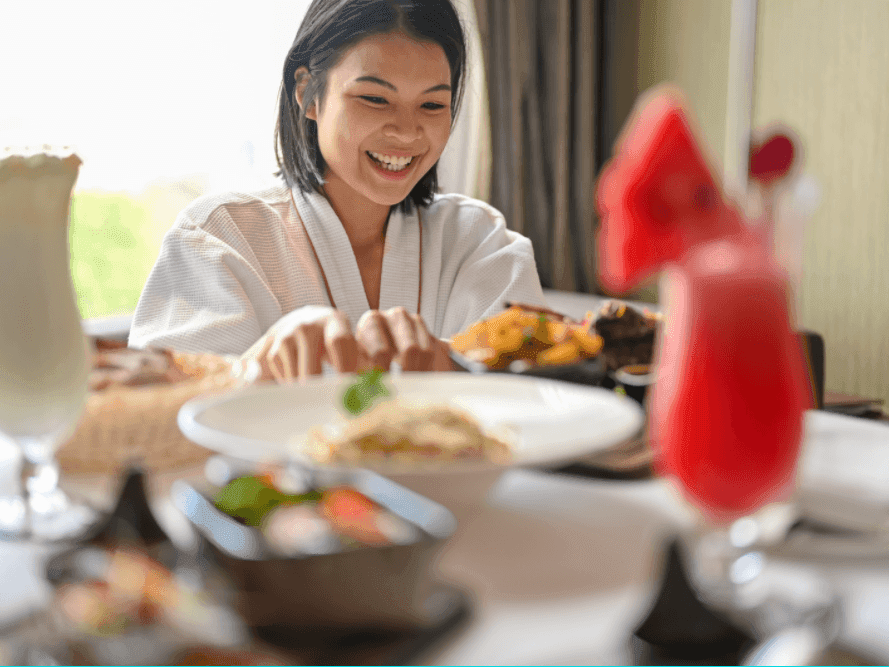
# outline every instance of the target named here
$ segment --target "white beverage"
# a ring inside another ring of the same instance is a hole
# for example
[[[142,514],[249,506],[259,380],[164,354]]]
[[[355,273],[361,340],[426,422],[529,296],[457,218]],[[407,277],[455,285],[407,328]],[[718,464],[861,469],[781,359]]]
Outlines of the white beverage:
[[[61,437],[74,426],[81,412],[86,391],[88,354],[70,276],[68,241],[68,221],[71,195],[80,164],[76,154],[54,155],[39,152],[30,154],[0,154],[0,431],[13,438]]]

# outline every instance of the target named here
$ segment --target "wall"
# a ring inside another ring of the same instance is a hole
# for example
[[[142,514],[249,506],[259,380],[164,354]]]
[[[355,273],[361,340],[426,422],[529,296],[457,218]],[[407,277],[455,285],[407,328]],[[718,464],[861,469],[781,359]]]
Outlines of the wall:
[[[721,165],[724,147],[731,0],[613,0],[609,6],[607,24],[609,32],[607,56],[609,62],[605,97],[610,102],[606,114],[606,139],[609,155],[614,140],[627,117],[638,94],[654,85],[669,81],[683,89],[695,114],[698,125],[712,152],[711,157],[715,165]],[[634,295],[640,301],[657,301],[657,289],[653,285]]]
[[[803,137],[807,168],[822,186],[822,204],[806,230],[800,305],[800,322],[824,335],[827,353],[826,388],[880,398],[889,403],[889,39],[889,2],[884,0],[759,0],[754,98],[754,126],[783,120]]]
[[[827,350],[826,389],[885,399],[889,403],[889,83],[889,0],[758,0],[753,127],[781,120],[798,131],[804,141],[806,168],[822,186],[822,205],[805,231],[803,276],[799,298],[799,323],[824,335]],[[610,95],[612,120],[607,131],[613,137],[628,113],[635,95],[658,82],[673,81],[685,90],[715,159],[721,164],[724,148],[729,34],[732,0],[615,0],[610,25],[612,38]],[[639,296],[644,299],[656,299],[657,291],[651,287]]]

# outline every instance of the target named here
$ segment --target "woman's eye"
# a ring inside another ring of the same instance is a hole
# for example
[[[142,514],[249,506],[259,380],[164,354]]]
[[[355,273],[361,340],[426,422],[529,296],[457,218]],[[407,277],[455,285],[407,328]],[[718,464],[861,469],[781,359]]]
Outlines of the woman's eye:
[[[428,102],[422,105],[424,109],[431,110],[439,110],[445,108],[445,105],[443,104],[431,102]]]
[[[373,104],[380,105],[386,104],[386,99],[381,97],[375,96],[361,96],[361,100],[362,99]]]

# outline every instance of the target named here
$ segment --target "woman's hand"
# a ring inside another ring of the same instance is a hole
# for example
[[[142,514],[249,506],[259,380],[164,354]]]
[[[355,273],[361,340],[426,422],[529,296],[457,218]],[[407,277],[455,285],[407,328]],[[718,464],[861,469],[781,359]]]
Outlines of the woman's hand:
[[[392,361],[398,362],[402,369],[410,371],[453,370],[447,343],[431,335],[421,317],[407,312],[403,307],[384,311],[369,311],[362,317],[353,333],[344,314],[329,307],[307,306],[285,315],[241,357],[241,375],[251,381],[272,380],[286,382],[321,374],[323,361],[327,361],[339,372],[348,373],[376,368],[388,370]]]

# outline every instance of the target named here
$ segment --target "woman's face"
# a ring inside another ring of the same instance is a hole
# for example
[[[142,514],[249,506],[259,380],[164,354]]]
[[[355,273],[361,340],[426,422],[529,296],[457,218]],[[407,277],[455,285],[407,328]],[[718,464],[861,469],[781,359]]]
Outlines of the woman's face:
[[[451,76],[449,64],[442,48],[434,43],[417,41],[399,33],[370,36],[347,51],[338,64],[329,71],[326,89],[322,99],[305,114],[317,123],[319,147],[328,167],[326,191],[345,191],[379,205],[392,206],[404,200],[418,182],[438,160],[445,147],[451,128]]]

